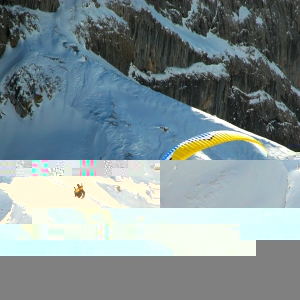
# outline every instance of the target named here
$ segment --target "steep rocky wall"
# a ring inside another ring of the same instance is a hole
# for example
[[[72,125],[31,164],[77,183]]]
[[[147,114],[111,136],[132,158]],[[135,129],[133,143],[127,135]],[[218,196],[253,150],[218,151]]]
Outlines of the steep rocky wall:
[[[266,91],[274,100],[285,103],[288,108],[295,113],[296,117],[300,120],[300,98],[292,89],[291,83],[289,79],[281,76],[272,70],[266,62],[258,60],[251,60],[249,64],[246,64],[238,58],[231,58],[229,65],[227,65],[227,70],[231,77],[230,86],[236,86],[246,94],[260,90]],[[223,119],[224,115],[221,116]]]
[[[190,17],[186,20],[185,25],[193,31],[205,36],[209,31],[229,41],[233,44],[242,44],[246,46],[253,46],[260,50],[269,60],[277,63],[285,74],[291,81],[294,86],[300,89],[300,73],[298,72],[300,65],[300,57],[298,54],[300,51],[300,0],[273,0],[265,1],[249,0],[245,1],[227,0],[199,0],[198,3],[197,11],[192,12]],[[182,25],[182,17],[186,17],[191,8],[191,1],[177,0],[172,1],[160,0],[147,0],[148,3],[153,5],[158,12],[172,20],[175,23]],[[180,16],[179,21],[173,18],[172,15],[167,13],[170,6],[170,2]]]
[[[134,44],[128,28],[123,24],[112,18],[105,20],[99,20],[96,22],[89,17],[83,23],[83,25],[77,25],[75,32],[78,38],[84,38],[85,42],[86,48],[91,50],[95,53],[102,56],[106,60],[125,74],[127,74],[131,61],[132,62],[134,54]]]
[[[18,5],[30,8],[31,9],[38,9],[42,11],[50,12],[54,12],[58,9],[60,5],[59,0],[0,0],[0,5],[7,5],[9,6]]]
[[[137,13],[130,5],[121,5],[117,2],[110,2],[109,7],[122,18],[127,21],[130,31],[131,36],[134,42],[134,51],[133,64],[139,69],[143,71],[149,71],[153,73],[162,73],[168,66],[187,67],[196,62],[203,62],[207,64],[220,62],[218,60],[214,61],[208,58],[206,53],[200,53],[190,48],[190,46],[177,35],[167,30],[158,22],[153,18],[149,12],[143,9]]]
[[[297,6],[298,0],[276,1],[248,1],[246,6],[242,7],[243,1],[224,0],[216,1],[200,0],[196,11],[191,12],[191,1],[166,1],[146,0],[159,12],[174,23],[181,25],[184,17],[185,26],[198,33],[205,36],[209,31],[227,40],[232,44],[247,46],[250,59],[248,63],[237,57],[230,57],[229,61],[222,61],[230,78],[217,78],[209,74],[203,76],[185,75],[174,75],[166,79],[156,79],[150,75],[163,73],[167,67],[173,67],[186,68],[198,62],[203,62],[207,65],[221,63],[220,58],[209,59],[205,53],[200,53],[195,51],[175,34],[167,30],[151,16],[150,12],[144,9],[136,12],[130,4],[129,0],[127,4],[112,1],[109,6],[114,12],[127,21],[135,47],[132,64],[149,77],[134,73],[130,75],[142,84],[192,106],[224,119],[240,127],[271,139],[289,147],[293,143],[300,144],[300,130],[298,122],[300,118],[300,96],[292,90],[291,83],[297,87],[299,82],[300,74],[297,70],[300,65],[299,57],[297,53],[299,45],[298,15]],[[269,95],[269,99],[262,104],[252,104],[251,96],[246,96],[257,91],[264,91]],[[287,77],[281,76],[263,59],[258,59],[254,47],[260,50],[270,61],[274,61]],[[180,21],[176,21],[168,12],[171,6],[180,14]],[[279,15],[283,11],[286,15]]]
[[[244,93],[235,87],[232,87],[228,98],[226,119],[231,120],[231,123],[250,132],[259,133],[259,134],[286,146],[295,151],[299,151],[300,139],[300,131],[297,117],[293,113],[282,106],[282,103],[277,102],[268,95],[253,93],[249,95]],[[264,100],[265,97],[269,99]]]
[[[250,0],[246,1],[224,0],[213,1],[207,0],[200,0],[197,12],[186,22],[186,26],[192,30],[202,35],[206,35],[209,31],[229,41],[233,44],[242,44],[246,46],[253,46],[260,50],[270,61],[274,61],[291,81],[295,87],[300,88],[300,72],[298,71],[300,66],[300,0],[289,0],[283,1],[279,0],[265,1]]]
[[[128,75],[129,66],[131,62],[141,70],[145,72],[148,71],[155,73],[160,73],[164,71],[167,66],[187,67],[195,61],[212,62],[207,57],[206,53],[200,54],[189,47],[188,43],[182,41],[179,36],[165,30],[151,15],[148,11],[143,10],[137,14],[132,7],[115,2],[111,2],[108,6],[126,21],[129,27],[113,18],[105,20],[97,20],[97,23],[89,17],[84,23],[84,25],[78,25],[75,32],[78,38],[83,36],[87,48],[98,54],[125,74]]]
[[[222,101],[218,99],[227,99],[229,94],[230,86],[229,77],[223,77],[217,78],[210,74],[205,74],[191,75],[183,74],[170,76],[167,80],[158,80],[152,77],[142,76],[133,72],[132,77],[142,84],[148,86],[152,89],[165,94],[175,99],[180,99],[180,101],[193,107],[200,107],[207,112],[213,112],[217,115],[226,114],[226,102]]]

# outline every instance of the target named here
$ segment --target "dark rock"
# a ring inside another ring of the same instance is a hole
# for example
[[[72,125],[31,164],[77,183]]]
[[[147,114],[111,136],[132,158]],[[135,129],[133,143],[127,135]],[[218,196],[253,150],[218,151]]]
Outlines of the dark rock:
[[[153,5],[155,9],[165,17],[169,18],[173,23],[177,24],[182,25],[182,18],[186,18],[188,15],[189,10],[190,12],[192,0],[171,0],[167,1],[153,0],[146,0],[147,3]]]
[[[96,1],[98,0],[93,0],[94,3],[96,8],[99,8],[100,6],[100,4]]]
[[[129,29],[122,23],[118,22],[116,19],[112,18],[106,23],[100,20],[96,23],[89,16],[85,23],[84,21],[84,26],[78,25],[76,29],[75,34],[79,37],[83,37],[85,40],[86,48],[91,50],[102,57],[121,71],[125,74],[127,74],[131,61],[132,63],[134,52],[134,44],[132,39],[130,35]]]
[[[49,12],[54,12],[58,9],[60,5],[59,0],[0,0],[0,5],[5,5],[9,6],[18,5],[30,8],[31,9],[38,9],[42,11]]]
[[[162,25],[155,20],[149,12],[143,9],[137,13],[131,6],[127,6],[114,2],[109,6],[113,11],[126,20],[130,29],[130,34],[134,44],[134,51],[133,64],[140,70],[145,72],[150,71],[153,73],[162,73],[168,66],[187,67],[196,62],[204,62],[208,64],[213,62],[208,58],[206,53],[201,53],[197,52],[193,49],[176,34],[166,30]]]
[[[0,6],[0,59],[5,51],[7,43],[10,42],[11,47],[16,47],[20,38],[26,39],[25,33],[20,29],[23,24],[29,32],[33,32],[34,30],[38,30],[36,23],[37,17],[27,12],[23,12],[13,11],[8,8]]]
[[[294,86],[300,89],[300,73],[298,72],[300,64],[300,19],[299,0],[291,0],[283,1],[279,0],[269,1],[263,1],[249,0],[246,2],[242,1],[224,0],[217,1],[201,0],[198,8],[198,12],[185,24],[192,30],[200,34],[205,35],[214,28],[214,33],[220,37],[229,41],[233,44],[241,44],[255,47],[265,54],[270,61],[275,61],[285,74],[291,81]],[[250,14],[244,21],[234,19],[233,14],[239,15],[239,10],[243,6],[248,8]]]
[[[60,89],[61,78],[55,77],[57,78],[52,79],[46,75],[44,73],[42,68],[36,65],[30,64],[32,65],[25,66],[14,72],[11,76],[7,76],[4,86],[5,94],[1,95],[2,100],[1,102],[9,100],[14,106],[16,111],[20,116],[21,118],[25,118],[27,115],[32,116],[34,112],[33,107],[34,104],[38,108],[44,97],[43,94],[50,100],[51,100],[55,92]]]
[[[180,99],[181,102],[197,108],[198,107],[207,112],[214,112],[214,114],[221,114],[226,108],[224,105],[224,101],[219,101],[219,99],[227,98],[230,86],[229,78],[221,77],[216,79],[212,74],[202,75],[181,74],[179,75],[172,75],[166,80],[157,80],[154,78],[147,80],[144,78],[137,75],[136,74],[135,79],[142,84],[147,86],[156,91],[166,94],[175,99]]]
[[[300,144],[300,130],[297,118],[292,112],[285,110],[282,103],[276,101],[266,93],[264,92],[259,95],[259,93],[249,95],[234,87],[233,87],[228,98],[227,111],[226,118],[230,119],[230,122],[239,127],[251,132],[257,133],[288,147],[294,150],[291,141],[295,144]],[[255,99],[254,103],[251,103],[251,99],[252,101]]]
[[[42,101],[43,100],[43,96],[39,94],[35,94],[34,97],[34,103],[37,104],[35,105],[39,107],[39,105]]]

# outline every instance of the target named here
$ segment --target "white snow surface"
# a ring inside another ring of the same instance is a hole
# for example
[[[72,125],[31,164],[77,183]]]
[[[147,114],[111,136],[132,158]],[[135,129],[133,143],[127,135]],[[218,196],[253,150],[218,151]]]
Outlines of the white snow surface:
[[[193,208],[197,207],[204,208],[300,208],[300,165],[299,161],[280,161],[276,160],[262,161],[248,161],[200,161],[194,162],[188,161],[184,162],[180,161],[161,161],[161,207],[180,208]]]
[[[101,208],[158,208],[160,205],[160,172],[153,168],[160,162],[156,161],[143,161],[143,169],[135,175],[126,177],[122,176],[113,176],[109,177],[95,176],[41,176],[35,177],[31,176],[23,177],[0,177],[0,224],[26,224],[32,222],[32,209],[37,208],[90,208],[94,209]],[[83,184],[85,192],[85,198],[81,199],[74,197],[74,186],[81,183]]]
[[[114,18],[119,22],[126,22],[105,6],[105,1],[98,1],[102,8],[96,9],[93,1],[60,1],[61,5],[56,13],[47,13],[14,6],[13,10],[27,10],[38,16],[39,32],[26,32],[27,40],[20,40],[17,47],[13,49],[8,45],[1,60],[0,77],[0,85],[17,70],[26,65],[34,64],[40,67],[51,80],[60,77],[57,89],[52,100],[48,100],[46,94],[40,107],[35,107],[33,117],[20,118],[10,101],[0,104],[0,108],[5,114],[0,121],[0,159],[6,159],[90,159],[160,159],[172,148],[185,140],[202,133],[218,130],[233,130],[245,133],[256,138],[264,144],[269,154],[268,159],[285,159],[292,156],[296,153],[276,143],[243,130],[216,117],[191,107],[139,84],[121,73],[101,57],[86,49],[83,41],[78,41],[73,32],[76,26],[88,17],[105,19]],[[230,46],[228,42],[212,34],[203,37],[183,27],[175,25],[156,12],[154,8],[142,0],[132,2],[136,9],[146,8],[165,27],[177,34],[198,51],[204,51],[210,56],[228,57],[228,55],[237,55],[245,60],[249,58],[264,59],[261,53],[257,50],[250,54],[247,47]],[[242,142],[232,142],[208,149],[190,159],[264,159],[252,144]],[[215,76],[226,76],[222,64],[211,66],[196,64],[189,68],[181,70],[174,68],[167,69],[166,74],[153,76],[170,76],[179,72],[205,73],[209,72]],[[280,75],[280,70],[274,64],[273,70]],[[80,51],[76,52],[71,48],[76,45]],[[164,126],[169,131],[163,131]],[[86,8],[84,2],[89,4]]]
[[[239,21],[242,22],[248,18],[251,14],[251,13],[248,9],[247,7],[243,6],[241,6],[239,10]]]
[[[274,102],[278,109],[283,110],[281,111],[287,112],[293,115],[295,114],[282,102],[277,101],[272,98],[267,92],[260,90],[252,93],[250,93],[247,95],[250,97],[254,97],[256,98],[252,98],[249,102],[249,104],[257,104],[261,103],[265,101],[274,101]]]
[[[146,75],[133,65],[130,66],[129,75],[131,75],[134,71],[136,75],[139,75],[145,79],[150,81],[154,79],[157,80],[167,80],[173,76],[179,75],[183,75],[190,76],[194,78],[198,75],[199,76],[205,76],[209,74],[216,78],[225,77],[229,78],[230,77],[225,68],[224,64],[210,65],[205,65],[202,61],[194,64],[187,68],[169,67],[165,69],[164,74],[154,74],[150,73],[150,77]]]
[[[256,24],[262,26],[264,22],[263,21],[261,17],[257,17],[256,20]]]

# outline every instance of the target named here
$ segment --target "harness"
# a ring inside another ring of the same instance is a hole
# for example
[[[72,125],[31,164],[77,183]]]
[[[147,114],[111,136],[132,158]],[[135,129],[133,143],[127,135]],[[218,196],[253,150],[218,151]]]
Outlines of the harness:
[[[81,187],[75,189],[75,193],[77,193],[83,190],[83,186],[79,186]]]

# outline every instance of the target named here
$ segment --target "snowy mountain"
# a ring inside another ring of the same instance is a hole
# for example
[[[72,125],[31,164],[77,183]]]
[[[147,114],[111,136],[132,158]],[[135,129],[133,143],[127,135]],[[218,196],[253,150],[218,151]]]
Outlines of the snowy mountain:
[[[300,190],[299,186],[300,174],[300,165],[299,161],[286,161],[270,160],[268,161],[200,161],[194,162],[188,161],[184,162],[180,161],[163,161],[161,164],[161,207],[168,207],[193,208],[197,207],[208,208],[300,208]]]
[[[0,159],[161,159],[166,152],[181,142],[196,135],[215,130],[234,130],[249,134],[264,144],[269,154],[268,159],[286,159],[293,156],[294,152],[273,141],[277,141],[294,150],[300,145],[298,105],[300,97],[296,75],[290,80],[279,67],[253,46],[234,45],[211,30],[206,36],[195,29],[198,13],[209,10],[213,11],[215,0],[205,8],[204,1],[169,1],[170,6],[182,4],[184,18],[180,24],[175,23],[176,8],[159,8],[157,1],[92,1],[86,0],[50,1],[11,1],[1,0],[0,8],[0,81]],[[232,142],[203,151],[190,159],[264,159],[250,143]],[[241,72],[254,74],[252,69],[257,69],[256,86],[252,87],[250,80],[241,77]],[[240,8],[240,14],[232,16],[233,22],[240,23],[247,19],[246,8]],[[238,83],[248,81],[248,89]],[[218,1],[220,8],[225,0]],[[261,115],[261,122],[256,118]],[[260,18],[264,21],[263,12]]]

